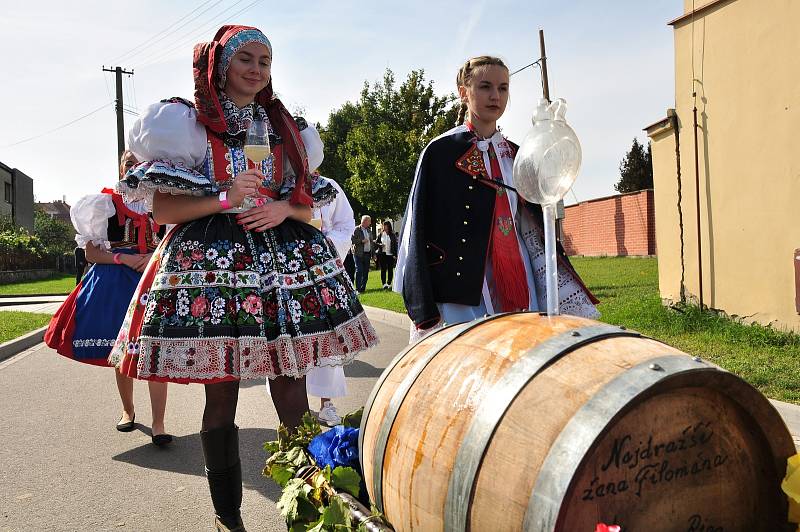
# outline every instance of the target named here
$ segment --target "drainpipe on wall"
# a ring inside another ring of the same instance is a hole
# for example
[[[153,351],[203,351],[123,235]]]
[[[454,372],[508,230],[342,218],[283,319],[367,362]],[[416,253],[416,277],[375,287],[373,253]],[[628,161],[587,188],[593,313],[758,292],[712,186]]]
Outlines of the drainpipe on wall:
[[[693,97],[695,102],[693,108],[694,151],[695,180],[696,190],[696,211],[697,233],[697,249],[698,271],[699,293],[699,303],[701,310],[704,308],[703,297],[703,282],[702,259],[701,221],[700,200],[699,160],[698,139],[698,127],[696,100],[696,92],[693,92]]]
[[[680,134],[678,117],[675,109],[671,108],[667,110],[667,116],[669,120],[675,136],[676,169],[677,183],[677,208],[679,220],[680,258],[681,274],[679,292],[681,303],[685,303],[686,299],[685,294],[685,277],[684,238],[684,231],[682,205],[682,182],[681,169],[680,146]]]

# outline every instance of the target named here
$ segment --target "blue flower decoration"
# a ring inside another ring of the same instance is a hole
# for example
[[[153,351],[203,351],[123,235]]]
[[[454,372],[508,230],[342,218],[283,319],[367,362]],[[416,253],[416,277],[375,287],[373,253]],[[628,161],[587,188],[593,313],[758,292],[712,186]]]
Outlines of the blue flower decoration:
[[[358,452],[358,439],[359,429],[338,425],[314,438],[309,444],[308,449],[319,467],[329,466],[333,469],[338,466],[345,466],[353,468],[360,472],[360,468]]]

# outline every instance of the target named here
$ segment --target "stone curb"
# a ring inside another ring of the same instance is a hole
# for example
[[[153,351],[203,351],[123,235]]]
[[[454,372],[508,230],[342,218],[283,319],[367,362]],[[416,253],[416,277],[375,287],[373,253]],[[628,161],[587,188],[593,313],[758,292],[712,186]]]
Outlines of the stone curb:
[[[385,309],[363,305],[368,318],[371,320],[379,321],[385,324],[399,328],[400,328],[408,332],[412,322],[406,314],[402,314],[397,312]]]
[[[43,341],[44,334],[47,329],[47,326],[40,328],[10,341],[0,344],[0,361],[4,360],[25,350]],[[405,330],[409,330],[411,322],[407,315],[384,309],[368,306],[364,306],[365,311],[370,320],[378,321]]]
[[[43,297],[66,297],[70,294],[56,293],[46,293],[40,294],[36,294],[12,294],[0,295],[0,300],[4,299],[13,298]]]
[[[0,362],[30,348],[43,341],[44,335],[47,329],[47,325],[12,340],[0,344]]]

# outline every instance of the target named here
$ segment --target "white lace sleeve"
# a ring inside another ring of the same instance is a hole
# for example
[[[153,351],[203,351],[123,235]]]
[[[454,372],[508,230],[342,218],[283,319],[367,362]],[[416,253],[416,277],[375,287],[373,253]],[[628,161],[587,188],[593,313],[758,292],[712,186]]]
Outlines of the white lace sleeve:
[[[213,195],[219,192],[218,188],[201,170],[207,154],[207,135],[204,127],[198,123],[196,111],[189,105],[174,99],[160,102],[147,107],[128,133],[128,147],[140,162],[127,173],[124,179],[118,182],[116,188],[128,202],[142,201],[150,210],[154,192],[199,196]]]
[[[85,248],[87,243],[91,242],[97,246],[106,249],[111,248],[108,239],[108,218],[114,215],[116,211],[111,194],[95,194],[82,197],[70,210],[70,215],[73,225],[77,232],[75,239],[79,247]]]
[[[128,133],[128,146],[140,163],[157,160],[168,161],[180,166],[192,169],[199,167],[206,157],[207,139],[205,128],[197,122],[197,114],[194,108],[184,104],[170,101],[166,101],[150,105],[143,112],[140,118],[136,120]]]

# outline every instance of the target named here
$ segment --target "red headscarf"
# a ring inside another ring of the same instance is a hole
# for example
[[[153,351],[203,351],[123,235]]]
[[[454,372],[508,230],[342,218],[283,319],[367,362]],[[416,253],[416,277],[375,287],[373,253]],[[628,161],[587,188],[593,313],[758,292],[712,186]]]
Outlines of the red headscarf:
[[[217,91],[215,78],[224,47],[228,41],[238,33],[245,30],[258,30],[252,27],[237,25],[225,25],[218,30],[212,42],[196,44],[194,48],[193,70],[195,85],[195,103],[199,122],[205,125],[208,129],[217,134],[225,132],[227,127]],[[296,175],[296,183],[290,201],[291,203],[311,206],[313,202],[311,196],[311,189],[306,151],[298,128],[292,116],[279,99],[274,96],[271,78],[269,84],[255,96],[255,102],[265,109],[273,128],[284,139],[284,148]]]

